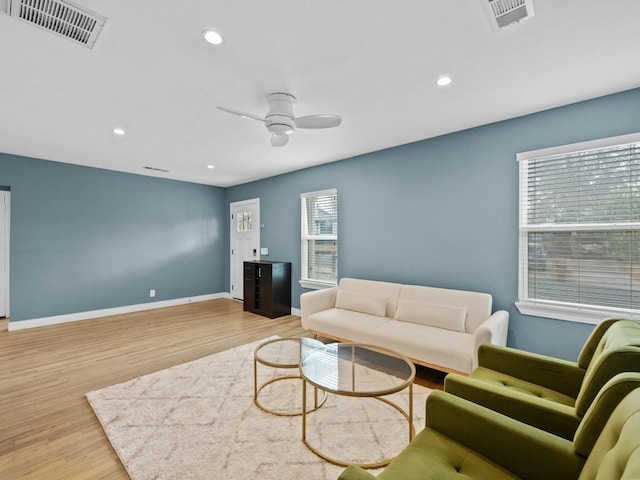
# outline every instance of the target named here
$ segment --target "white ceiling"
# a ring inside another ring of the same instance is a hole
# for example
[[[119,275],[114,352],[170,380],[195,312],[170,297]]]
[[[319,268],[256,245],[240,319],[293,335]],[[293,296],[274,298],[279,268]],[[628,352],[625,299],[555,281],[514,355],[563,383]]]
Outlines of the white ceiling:
[[[0,152],[219,186],[229,186],[312,166],[640,86],[640,0],[534,0],[535,17],[494,34],[479,0],[287,0],[75,0],[79,4],[109,19],[93,50],[0,13]],[[329,113],[343,116],[341,127],[324,130],[297,130],[285,148],[270,147],[270,135],[262,124],[216,110],[219,105],[262,116],[267,112],[266,94],[281,91],[297,96],[296,115]],[[224,42],[217,47],[203,42],[202,31],[213,28],[223,34]],[[436,88],[435,79],[444,72],[454,77],[452,85]],[[112,129],[118,125],[127,130],[123,137],[113,136]],[[168,174],[143,170],[144,166],[168,169]]]

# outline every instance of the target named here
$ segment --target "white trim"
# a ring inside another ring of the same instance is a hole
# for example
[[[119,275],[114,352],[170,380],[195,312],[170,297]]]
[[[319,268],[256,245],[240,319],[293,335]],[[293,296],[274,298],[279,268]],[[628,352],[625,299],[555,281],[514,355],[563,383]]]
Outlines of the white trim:
[[[552,302],[535,302],[526,300],[514,303],[521,314],[527,315],[591,324],[599,324],[603,319],[610,318],[626,318],[636,320],[640,320],[640,313],[634,310],[607,308],[587,307],[583,306],[577,307],[555,304]]]
[[[337,193],[337,188],[331,188],[329,189],[328,189],[317,191],[302,193],[300,194],[300,198],[302,199],[311,197],[322,196],[336,195],[338,192]]]
[[[4,246],[4,252],[0,252],[0,254],[4,254],[4,273],[0,271],[0,275],[5,275],[5,317],[10,318],[10,235],[11,191],[0,191],[0,196],[4,199],[5,211],[4,217],[5,221],[4,229],[5,233]]]
[[[299,283],[303,288],[312,289],[324,289],[336,287],[338,283],[328,282],[322,282],[314,280],[304,279],[299,279]]]
[[[291,314],[294,315],[301,316],[301,309],[297,308],[291,308]]]
[[[70,322],[86,320],[115,315],[130,313],[167,307],[206,301],[223,298],[231,298],[229,291],[219,293],[154,302],[83,312],[46,317],[13,322],[9,321],[7,330],[12,331],[59,324]]]
[[[339,195],[337,188],[330,188],[330,189],[301,193],[300,195],[301,203],[300,201],[301,208],[300,212],[301,218],[301,279],[298,281],[303,288],[312,289],[321,289],[335,287],[337,284],[337,277],[335,282],[326,282],[313,279],[307,278],[308,272],[308,240],[334,240],[337,244],[338,238],[337,234],[322,234],[310,235],[308,232],[308,221],[306,207],[306,202],[308,198],[313,198],[323,196]],[[336,271],[336,276],[339,274]]]
[[[516,158],[517,162],[534,158],[539,159],[569,153],[578,153],[583,151],[610,147],[636,143],[640,142],[640,133],[634,133],[623,135],[576,143],[567,145],[557,146],[530,151],[517,153]]]
[[[629,223],[595,223],[571,224],[567,223],[557,224],[535,224],[523,226],[529,232],[545,232],[552,231],[565,232],[584,231],[588,232],[599,231],[625,230],[634,231],[640,230],[640,223],[636,222],[631,222]]]
[[[640,223],[627,223],[567,224],[528,224],[523,213],[526,209],[526,192],[528,192],[528,163],[543,161],[567,155],[577,155],[589,151],[628,146],[640,143],[640,133],[635,133],[552,147],[518,153],[516,159],[519,163],[519,198],[518,295],[519,299],[515,304],[521,314],[591,324],[599,324],[604,318],[621,317],[640,320],[640,310],[567,303],[559,301],[551,301],[528,298],[528,256],[527,252],[528,234],[532,232],[563,232],[586,231],[640,230]]]

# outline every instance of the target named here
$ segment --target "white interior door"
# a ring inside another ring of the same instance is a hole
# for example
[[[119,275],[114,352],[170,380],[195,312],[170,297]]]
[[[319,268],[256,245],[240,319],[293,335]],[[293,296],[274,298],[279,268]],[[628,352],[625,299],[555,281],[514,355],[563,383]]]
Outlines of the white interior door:
[[[0,191],[0,317],[8,317],[9,285],[9,204],[10,196],[9,192],[4,191]]]
[[[251,260],[259,260],[260,256],[260,211],[259,198],[244,201],[231,203],[230,208],[230,234],[231,256],[230,267],[231,265],[231,297],[242,300],[244,296],[243,262]]]

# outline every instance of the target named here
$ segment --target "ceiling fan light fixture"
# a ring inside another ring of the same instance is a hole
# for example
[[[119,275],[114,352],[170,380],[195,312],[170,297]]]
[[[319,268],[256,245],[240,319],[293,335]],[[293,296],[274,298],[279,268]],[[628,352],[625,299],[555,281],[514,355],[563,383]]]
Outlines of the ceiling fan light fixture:
[[[284,147],[288,142],[290,137],[297,128],[308,129],[323,129],[336,127],[340,125],[342,120],[342,116],[331,114],[319,114],[296,117],[293,110],[296,99],[293,95],[281,92],[275,92],[266,96],[269,104],[269,110],[267,114],[264,118],[251,114],[218,106],[217,108],[222,111],[245,118],[263,122],[271,136],[271,145],[275,147]]]
[[[203,32],[203,36],[205,40],[209,43],[214,45],[218,45],[222,43],[222,37],[219,33],[212,30],[208,30]]]
[[[268,126],[268,129],[272,134],[280,136],[287,135],[291,135],[295,129],[290,125],[279,123],[275,123]]]
[[[293,112],[292,108],[285,108],[278,113],[274,113],[273,105],[265,120],[268,131],[273,134],[278,136],[291,135],[295,129],[293,118]],[[290,103],[288,107],[291,107]]]

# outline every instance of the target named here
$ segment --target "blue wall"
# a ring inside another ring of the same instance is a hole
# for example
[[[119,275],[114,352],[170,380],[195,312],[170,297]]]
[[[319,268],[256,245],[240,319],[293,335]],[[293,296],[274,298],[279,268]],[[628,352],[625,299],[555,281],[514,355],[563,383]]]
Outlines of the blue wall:
[[[224,189],[9,155],[0,154],[0,185],[11,189],[10,304],[11,322],[37,318],[223,292],[224,284],[226,220],[228,207],[224,204]],[[149,298],[149,289],[156,289],[156,298]]]
[[[339,195],[339,277],[353,277],[490,292],[494,299],[494,309],[504,309],[510,312],[509,346],[574,360],[593,325],[520,315],[514,304],[517,299],[518,211],[518,167],[515,155],[520,152],[640,131],[640,88],[613,95],[397,147],[230,188],[226,192],[227,203],[259,196],[261,204],[261,245],[270,249],[268,259],[292,262],[294,306],[299,307],[299,295],[305,291],[297,284],[300,277],[300,193],[336,187]]]
[[[293,305],[299,308],[300,248],[300,193],[337,187],[340,212],[339,275],[483,291],[493,294],[495,309],[507,309],[510,314],[509,345],[572,360],[594,326],[520,315],[514,305],[517,298],[518,168],[515,156],[518,152],[640,131],[640,88],[625,92],[348,159],[226,189],[0,154],[0,189],[11,189],[11,322],[150,302],[149,289],[157,289],[156,301],[229,291],[229,236],[227,216],[230,202],[259,197],[261,204],[261,245],[270,249],[268,259],[293,262]]]

